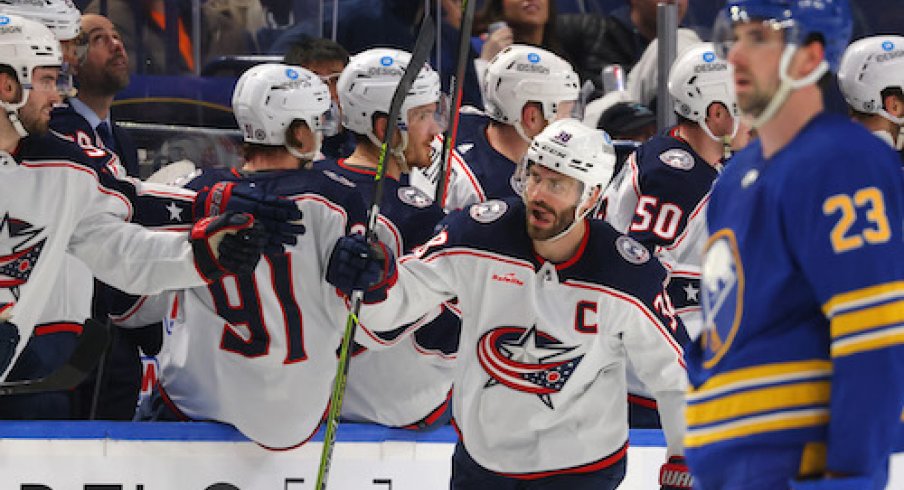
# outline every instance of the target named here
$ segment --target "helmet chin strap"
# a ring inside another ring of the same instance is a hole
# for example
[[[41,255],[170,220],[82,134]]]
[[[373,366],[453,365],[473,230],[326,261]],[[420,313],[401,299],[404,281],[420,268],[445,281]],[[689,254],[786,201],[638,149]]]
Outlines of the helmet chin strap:
[[[24,106],[27,102],[30,90],[23,88],[23,92],[22,101],[15,103],[11,103],[3,101],[0,101],[0,106],[6,113],[8,118],[20,137],[24,138],[28,136],[28,131],[26,130],[19,117],[18,110]]]
[[[578,211],[579,207],[575,209],[575,215],[573,221],[562,231],[552,237],[537,241],[554,242],[559,240],[565,236],[587,216],[596,206],[589,206],[585,211],[581,212]],[[594,188],[590,188],[589,191],[582,194],[581,203],[584,203],[592,194]]]
[[[315,143],[313,149],[308,152],[302,152],[297,148],[287,144],[284,145],[287,151],[293,156],[301,160],[302,164],[302,168],[309,168],[311,164],[317,157],[320,151],[322,143],[322,135],[318,132],[314,131],[313,135],[315,139]]]
[[[781,82],[779,87],[762,113],[753,120],[752,124],[752,128],[757,129],[772,119],[785,102],[792,91],[814,84],[828,71],[829,67],[828,63],[824,60],[809,74],[800,79],[796,80],[792,79],[788,73],[788,69],[792,59],[798,48],[797,45],[789,44],[784,49],[780,63],[779,72]]]
[[[410,173],[410,169],[404,156],[404,152],[407,148],[409,140],[407,130],[400,125],[398,131],[401,137],[401,143],[395,148],[390,147],[389,152],[395,159],[400,168],[401,173],[406,174]],[[367,135],[368,139],[378,148],[382,148],[382,143],[371,130]]]

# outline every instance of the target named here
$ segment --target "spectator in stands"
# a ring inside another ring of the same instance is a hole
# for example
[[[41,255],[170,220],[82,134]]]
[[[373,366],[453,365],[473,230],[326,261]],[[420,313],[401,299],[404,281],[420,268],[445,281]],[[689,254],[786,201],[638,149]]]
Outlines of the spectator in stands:
[[[247,22],[241,18],[234,17],[231,10],[221,8],[222,2],[206,2],[202,4],[201,29],[203,36],[200,42],[202,60],[195,60],[193,43],[200,41],[191,39],[192,28],[190,2],[178,2],[186,6],[173,14],[166,12],[164,0],[141,0],[137,1],[115,0],[106,0],[107,12],[100,12],[101,0],[94,0],[86,7],[85,12],[104,14],[111,20],[128,48],[131,72],[142,74],[191,74],[200,68],[199,63],[225,55],[246,54],[257,50],[253,35],[245,29]],[[177,21],[175,34],[170,34],[167,19],[171,14]],[[168,53],[167,41],[170,36],[175,42]],[[246,12],[256,10],[250,7]]]
[[[115,124],[111,116],[111,106],[115,95],[129,84],[128,55],[118,32],[108,18],[94,14],[84,14],[81,19],[81,33],[77,41],[79,56],[74,72],[79,89],[76,97],[71,97],[53,111],[50,124],[53,129],[74,139],[80,144],[106,148],[117,155],[128,175],[135,177],[139,175],[137,150],[127,131]],[[130,420],[136,407],[141,374],[141,363],[138,350],[139,345],[149,354],[158,350],[162,336],[158,325],[143,329],[125,330],[115,329],[113,342],[101,384],[100,398],[96,402],[96,414],[91,407],[94,396],[94,383],[85,383],[77,389],[73,409],[75,418],[87,418],[92,415],[102,418]],[[92,317],[103,323],[107,319],[109,286],[95,280],[95,293],[92,308]]]
[[[284,58],[285,64],[302,66],[319,76],[324,83],[329,87],[331,99],[337,111],[339,106],[337,87],[338,78],[350,59],[350,55],[342,45],[328,39],[320,38],[305,37],[298,42],[290,46]],[[321,148],[322,154],[328,158],[343,158],[349,156],[355,148],[355,138],[342,127],[338,134],[324,138]]]

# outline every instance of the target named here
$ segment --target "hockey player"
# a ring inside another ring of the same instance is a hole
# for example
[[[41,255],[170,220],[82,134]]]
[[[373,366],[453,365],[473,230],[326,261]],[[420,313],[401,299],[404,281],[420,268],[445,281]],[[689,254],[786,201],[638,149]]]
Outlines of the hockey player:
[[[361,323],[375,330],[388,330],[419,317],[436,305],[457,295],[463,316],[458,364],[454,379],[453,410],[461,438],[453,456],[451,489],[615,489],[624,477],[628,430],[625,397],[625,365],[630,358],[640,376],[653,391],[662,409],[669,459],[661,474],[667,488],[691,488],[682,456],[684,371],[682,350],[668,331],[681,325],[664,299],[665,270],[641,244],[616,232],[608,223],[586,218],[612,175],[615,159],[614,150],[601,131],[591,129],[574,119],[555,121],[534,139],[517,174],[523,197],[488,201],[448,216],[441,231],[412,254],[400,258],[396,269],[367,268],[374,256],[360,237],[344,237],[333,252],[327,278],[345,292],[367,286],[374,302],[361,309]]]
[[[727,62],[717,57],[711,43],[700,43],[691,47],[675,60],[669,74],[668,86],[679,122],[647,141],[630,156],[605,193],[602,209],[606,220],[617,230],[635,239],[656,254],[672,271],[668,289],[671,301],[689,331],[698,331],[700,322],[699,289],[699,269],[705,237],[697,244],[683,238],[685,229],[691,217],[697,215],[706,203],[711,186],[721,169],[726,141],[735,135],[740,124],[731,70]],[[658,427],[655,403],[629,370],[629,402],[632,427]]]
[[[555,54],[538,47],[514,44],[500,51],[490,63],[483,81],[486,114],[466,108],[461,112],[453,157],[449,159],[449,178],[442,207],[448,211],[464,208],[473,203],[515,196],[511,181],[516,167],[526,152],[532,138],[555,119],[572,115],[579,95],[579,78],[570,64]],[[436,171],[435,165],[426,172],[432,176]],[[420,185],[414,173],[412,183]]]
[[[230,213],[198,222],[192,229],[189,241],[184,233],[151,232],[129,222],[135,190],[96,170],[115,157],[95,147],[80,147],[48,131],[50,108],[61,99],[56,86],[62,57],[58,42],[46,26],[20,17],[0,15],[0,106],[4,110],[0,120],[0,210],[0,314],[0,379],[5,379],[9,369],[25,345],[49,303],[67,251],[83,261],[103,280],[132,293],[155,293],[165,289],[201,285],[228,272],[246,272],[257,262],[264,237],[252,229],[253,219],[248,215]]]
[[[452,382],[452,370],[458,342],[459,319],[452,304],[439,307],[416,333],[387,350],[371,351],[356,348],[351,362],[342,416],[347,419],[397,427],[428,428],[448,420],[448,400]],[[445,214],[432,198],[416,187],[407,185],[410,170],[426,167],[431,163],[431,144],[445,127],[439,76],[428,64],[421,70],[401,107],[397,131],[386,160],[386,177],[383,181],[383,196],[380,209],[383,222],[391,232],[391,236],[384,237],[394,254],[406,253],[427,241]],[[318,161],[314,167],[355,183],[365,202],[371,203],[376,186],[374,178],[392,96],[410,59],[410,54],[396,49],[376,48],[355,55],[343,71],[337,85],[345,129],[355,136],[357,143],[354,151],[347,159]]]
[[[861,39],[852,43],[846,50],[839,65],[838,74],[840,88],[848,104],[853,119],[861,123],[881,139],[897,150],[904,158],[904,36],[881,35]]]
[[[707,213],[709,233],[702,270],[703,333],[687,351],[691,388],[688,395],[688,460],[700,488],[879,490],[885,488],[889,459],[904,403],[904,270],[904,191],[899,160],[890,148],[849,119],[824,112],[818,79],[837,67],[853,25],[847,0],[730,0],[716,19],[715,37],[735,71],[736,94],[741,111],[751,117],[759,138],[735,155],[713,187]]]
[[[49,28],[60,42],[63,59],[60,72],[59,83],[64,96],[68,96],[73,90],[72,79],[73,69],[77,64],[76,39],[80,32],[80,22],[81,14],[77,7],[69,0],[47,0],[40,2],[29,0],[5,0],[0,6],[0,14],[20,16],[40,23]]]
[[[160,377],[156,393],[140,407],[139,418],[170,420],[214,420],[231,424],[251,439],[268,448],[283,449],[298,446],[310,438],[317,429],[328,405],[337,360],[336,355],[347,313],[345,301],[323,279],[329,254],[338,236],[363,229],[365,209],[355,185],[345,179],[308,168],[319,149],[322,133],[338,123],[331,120],[329,88],[314,74],[303,68],[279,64],[264,64],[253,67],[240,77],[233,95],[233,108],[245,142],[245,164],[241,170],[204,170],[187,185],[192,188],[212,187],[212,192],[227,195],[234,186],[246,183],[268,194],[288,197],[304,211],[306,231],[285,253],[268,253],[250,277],[227,277],[210,285],[146,300],[116,322],[140,325],[165,315],[166,334],[159,359]],[[362,345],[379,347],[359,328]]]

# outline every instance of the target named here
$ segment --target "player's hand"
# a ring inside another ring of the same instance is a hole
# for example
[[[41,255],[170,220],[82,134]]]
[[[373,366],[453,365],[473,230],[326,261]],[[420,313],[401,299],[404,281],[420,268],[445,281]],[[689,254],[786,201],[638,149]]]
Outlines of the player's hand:
[[[840,478],[828,478],[804,480],[791,480],[790,485],[791,490],[859,490],[873,487],[875,483],[870,478],[860,477],[842,477]]]
[[[369,303],[377,303],[385,300],[389,289],[394,285],[397,278],[394,254],[380,242],[370,243],[360,234],[353,234],[339,238],[332,252],[327,269],[326,280],[346,295],[351,295],[352,291],[364,291],[364,302]]]
[[[197,193],[193,206],[193,213],[196,220],[204,217],[215,216],[226,212],[251,213],[270,235],[264,253],[281,253],[284,245],[293,245],[297,243],[297,235],[305,234],[305,228],[301,221],[303,216],[301,211],[293,201],[277,196],[267,194],[250,182],[220,182],[211,187],[206,187]]]
[[[201,275],[210,282],[217,280],[226,274],[246,275],[251,273],[259,261],[261,252],[268,242],[267,232],[260,226],[256,224],[253,216],[246,213],[227,212],[218,216],[204,218],[195,223],[191,231],[190,238],[196,266]]]
[[[671,456],[666,463],[661,466],[659,481],[662,490],[690,490],[693,486],[693,478],[683,456]]]
[[[504,26],[482,36],[484,43],[480,54],[480,58],[488,61],[492,60],[495,55],[510,45],[514,43],[513,32],[509,26]]]
[[[3,320],[0,324],[0,375],[8,368],[20,339],[18,328],[13,324]]]

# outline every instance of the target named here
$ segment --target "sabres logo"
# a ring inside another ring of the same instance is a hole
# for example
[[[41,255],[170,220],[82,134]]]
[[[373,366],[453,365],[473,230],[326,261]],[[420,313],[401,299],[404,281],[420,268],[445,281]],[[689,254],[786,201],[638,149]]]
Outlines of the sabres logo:
[[[578,347],[563,345],[558,339],[533,327],[527,329],[520,327],[501,327],[491,330],[483,335],[478,344],[478,358],[482,367],[491,376],[484,388],[489,388],[500,384],[519,392],[537,395],[548,408],[554,409],[551,396],[561,391],[583,358],[583,355],[569,355]]]
[[[744,290],[744,274],[735,237],[730,229],[722,229],[713,234],[706,248],[704,257],[700,292],[703,311],[704,328],[702,342],[706,357],[703,367],[710,368],[716,365],[730,347],[736,337],[742,314],[742,301]]]
[[[44,228],[36,228],[29,223],[11,217],[6,213],[0,221],[0,288],[7,288],[11,290],[14,296],[18,298],[18,288],[27,282],[39,258],[46,241],[46,238],[39,241],[33,240]]]

